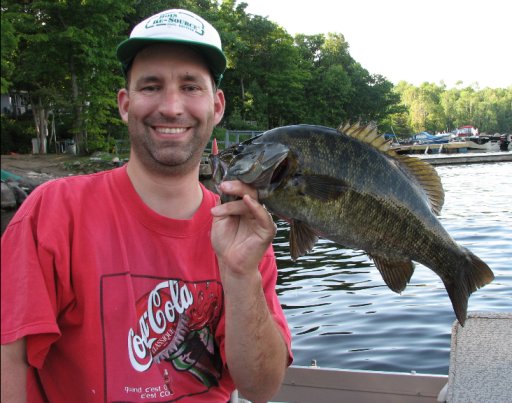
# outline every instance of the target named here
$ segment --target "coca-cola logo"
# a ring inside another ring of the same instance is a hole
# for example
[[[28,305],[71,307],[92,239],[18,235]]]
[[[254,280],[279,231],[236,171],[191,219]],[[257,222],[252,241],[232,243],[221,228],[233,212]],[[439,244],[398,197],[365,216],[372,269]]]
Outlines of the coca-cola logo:
[[[169,280],[160,283],[151,291],[142,296],[136,303],[136,312],[139,319],[137,333],[131,328],[128,333],[128,349],[130,361],[134,369],[140,372],[148,370],[155,359],[157,362],[173,353],[173,346],[179,343],[188,331],[186,311],[194,302],[194,296],[189,290],[186,284],[181,284],[175,280]]]

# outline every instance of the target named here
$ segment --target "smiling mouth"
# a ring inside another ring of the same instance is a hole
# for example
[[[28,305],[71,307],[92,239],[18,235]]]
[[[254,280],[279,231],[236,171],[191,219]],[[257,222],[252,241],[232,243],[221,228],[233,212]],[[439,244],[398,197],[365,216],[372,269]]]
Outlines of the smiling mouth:
[[[160,133],[167,134],[179,134],[184,132],[189,128],[168,128],[158,127],[154,127],[155,130]]]

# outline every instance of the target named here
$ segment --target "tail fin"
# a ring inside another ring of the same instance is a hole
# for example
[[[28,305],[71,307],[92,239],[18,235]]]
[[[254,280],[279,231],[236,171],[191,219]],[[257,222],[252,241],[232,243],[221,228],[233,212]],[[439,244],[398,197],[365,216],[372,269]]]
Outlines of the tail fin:
[[[445,281],[445,285],[457,318],[460,324],[464,326],[467,313],[467,308],[469,296],[478,289],[489,283],[494,279],[494,275],[488,265],[467,249],[463,248],[466,253],[466,260],[460,271],[453,282]]]

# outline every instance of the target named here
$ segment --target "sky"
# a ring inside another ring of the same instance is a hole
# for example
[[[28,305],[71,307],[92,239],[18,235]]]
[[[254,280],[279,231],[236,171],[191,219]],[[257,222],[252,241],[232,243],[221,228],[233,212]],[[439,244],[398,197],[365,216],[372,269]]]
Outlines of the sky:
[[[512,85],[512,0],[430,0],[426,1],[398,0],[243,0],[248,6],[245,11],[254,15],[261,15],[276,23],[292,35],[299,33],[310,35],[331,32],[342,33],[349,45],[349,51],[353,58],[372,74],[380,74],[396,85],[402,79],[418,87],[426,81],[439,85],[442,79],[448,88],[464,88],[478,82],[478,88],[506,88]],[[460,79],[463,85],[455,86]]]

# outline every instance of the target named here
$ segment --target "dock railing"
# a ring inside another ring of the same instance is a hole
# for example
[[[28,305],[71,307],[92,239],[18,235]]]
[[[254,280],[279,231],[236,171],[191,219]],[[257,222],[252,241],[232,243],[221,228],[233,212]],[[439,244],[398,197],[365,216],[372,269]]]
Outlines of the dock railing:
[[[225,141],[219,140],[217,138],[217,143],[219,150],[226,149],[232,145],[237,144],[250,138],[252,138],[264,132],[265,131],[251,131],[231,130],[227,130],[226,133]],[[205,153],[211,153],[213,140],[209,140],[205,148]]]
[[[127,139],[116,139],[115,150],[115,155],[117,155],[129,152],[131,148],[131,142],[129,138]]]

